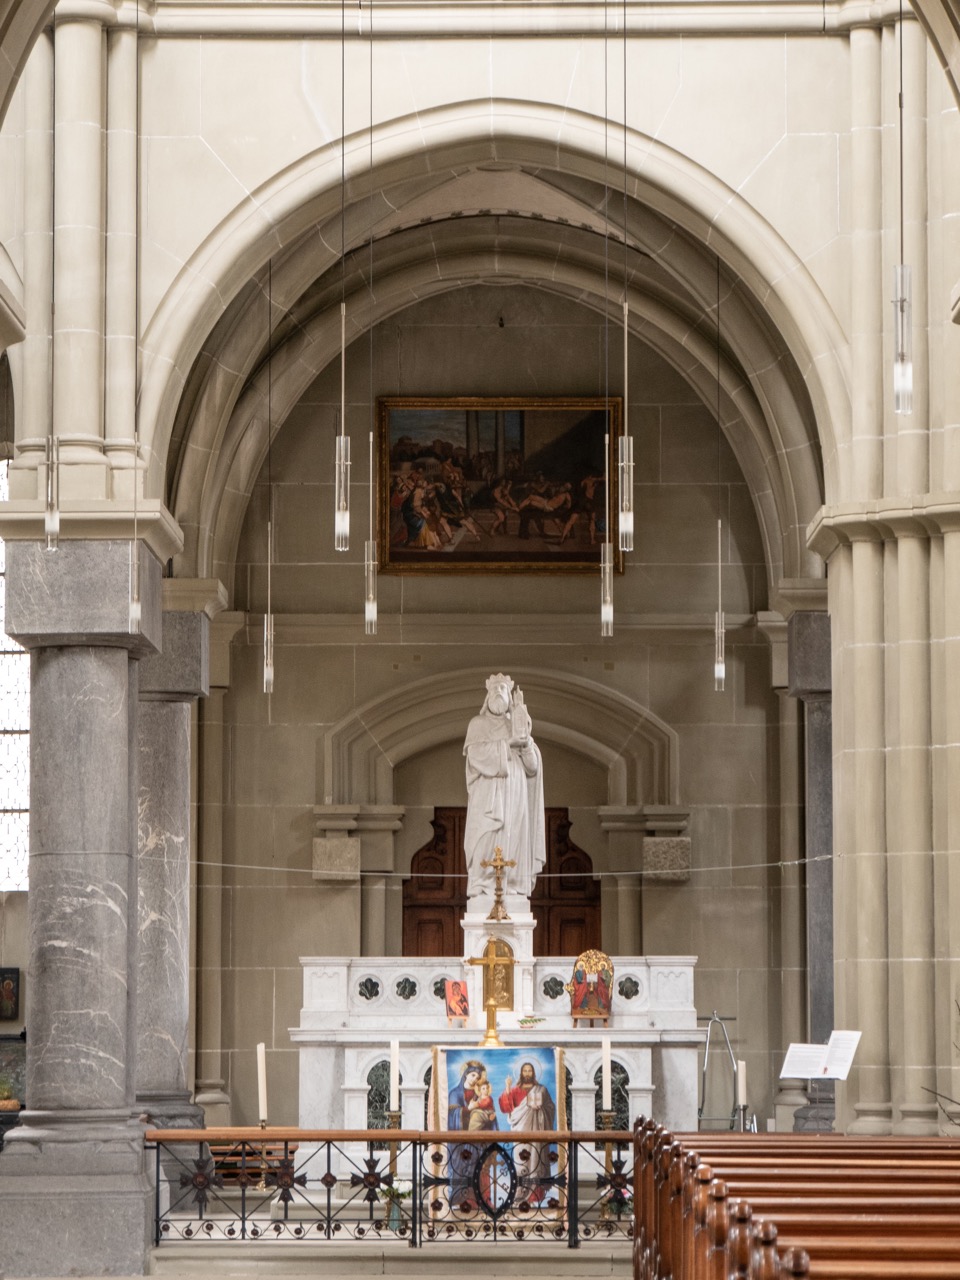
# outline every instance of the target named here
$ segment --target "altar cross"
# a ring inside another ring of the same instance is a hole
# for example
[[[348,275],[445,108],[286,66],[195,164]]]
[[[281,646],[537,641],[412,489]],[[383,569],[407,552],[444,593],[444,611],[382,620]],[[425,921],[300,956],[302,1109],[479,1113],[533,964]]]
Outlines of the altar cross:
[[[517,964],[509,945],[501,940],[488,938],[483,955],[478,958],[467,958],[467,964],[483,967],[483,1002],[485,1007],[491,997],[495,1000],[497,1009],[513,1009],[513,980],[512,967]]]
[[[493,868],[495,873],[495,883],[494,904],[486,920],[510,920],[503,903],[503,871],[507,868],[516,866],[516,860],[505,860],[502,855],[502,850],[500,846],[496,846],[494,850],[494,856],[492,860],[481,860],[480,864],[481,868]]]

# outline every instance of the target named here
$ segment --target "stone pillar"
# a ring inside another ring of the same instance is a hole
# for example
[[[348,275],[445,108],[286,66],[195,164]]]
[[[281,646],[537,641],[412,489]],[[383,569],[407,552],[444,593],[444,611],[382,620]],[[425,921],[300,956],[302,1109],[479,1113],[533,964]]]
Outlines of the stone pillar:
[[[222,1051],[222,979],[223,954],[222,931],[223,896],[222,891],[224,752],[223,704],[230,681],[230,655],[232,639],[243,624],[243,614],[219,612],[212,620],[210,630],[210,687],[208,696],[200,702],[198,731],[200,788],[198,818],[198,923],[196,943],[196,1103],[203,1107],[208,1125],[228,1125],[231,1121],[231,1097],[226,1093]]]
[[[903,170],[904,228],[903,260],[912,267],[913,413],[894,418],[897,441],[897,466],[885,489],[887,496],[924,494],[930,490],[928,317],[927,194],[927,36],[909,10],[890,32],[896,31],[903,42],[903,103],[904,107]],[[896,60],[892,68],[899,91],[900,49],[894,49]],[[889,279],[892,298],[893,272],[887,267],[884,283]],[[886,100],[896,105],[896,92],[889,92]],[[892,311],[888,304],[883,314],[890,321]],[[892,385],[888,394],[892,405]],[[940,488],[939,478],[932,487]],[[894,178],[899,188],[899,174]],[[899,243],[895,250],[899,258]]]
[[[605,893],[602,904],[604,916],[615,923],[615,932],[605,929],[605,951],[629,955],[641,954],[643,933],[643,883],[684,882],[690,878],[690,838],[684,834],[689,820],[689,811],[671,806],[649,805],[606,805],[597,808],[599,824],[607,839],[607,870],[615,875],[615,882],[604,879]]]
[[[130,659],[156,649],[160,640],[160,564],[143,545],[139,546],[143,615],[140,635],[128,634],[129,542],[62,541],[58,553],[46,553],[38,543],[7,543],[7,630],[31,652],[31,805],[29,931],[30,998],[27,1020],[27,1109],[0,1154],[0,1254],[7,1275],[136,1274],[144,1271],[151,1209],[150,1181],[140,1126],[135,1119],[131,1064],[134,1060],[137,917],[132,895],[136,866],[131,788],[135,773],[136,699],[131,697]]]
[[[897,816],[897,857],[890,858],[889,933],[900,945],[891,948],[890,983],[891,1060],[893,1097],[898,1112],[893,1132],[909,1134],[937,1134],[939,1126],[936,1097],[936,1058],[933,996],[934,904],[931,689],[930,538],[920,526],[899,532],[897,547],[899,744],[893,758],[897,789],[891,809]]]
[[[803,834],[804,771],[802,722],[797,701],[789,692],[789,657],[788,624],[780,613],[764,612],[757,615],[758,626],[771,646],[771,686],[778,694],[779,752],[780,769],[779,810],[780,903],[779,924],[780,950],[780,1045],[785,1052],[790,1043],[805,1041],[807,1036],[807,1014],[806,923]],[[793,1130],[795,1111],[808,1103],[803,1081],[793,1078],[779,1079],[774,1101],[775,1124],[779,1131]]]
[[[934,922],[936,947],[937,1087],[944,1104],[955,1121],[960,1121],[960,1011],[956,1005],[960,986],[960,700],[955,693],[960,686],[960,594],[955,587],[960,578],[960,512],[955,512],[946,524],[938,556],[936,637],[940,642],[935,649],[938,659],[932,704],[937,714],[937,746],[934,762],[934,783],[937,788]]]
[[[104,315],[105,373],[104,434],[108,458],[115,469],[121,459],[132,476],[132,457],[137,388],[137,168],[138,164],[137,99],[138,42],[134,16],[124,7],[118,12],[119,26],[107,32],[106,207],[105,266],[106,274],[105,309]],[[114,495],[132,498],[132,483],[121,496],[114,477]]]
[[[833,826],[831,660],[830,617],[824,612],[797,612],[789,619],[789,693],[802,701],[804,716],[804,776],[807,990],[807,1037],[811,1043],[825,1043],[834,1028],[833,900]],[[819,1085],[811,1096],[811,1106],[797,1112],[795,1127],[805,1130],[831,1129],[834,1117],[834,1094],[832,1083]]]
[[[104,32],[98,13],[111,20],[116,16],[112,5],[69,4],[58,9],[55,37],[54,364],[53,423],[61,442],[60,499],[110,497],[102,445],[104,396],[103,331],[104,301]]]
[[[29,466],[36,468],[38,453],[42,456],[51,421],[51,369],[52,223],[53,129],[52,110],[53,42],[47,33],[41,33],[25,68],[23,80],[25,99],[23,276],[27,331],[21,350],[23,364],[20,420],[29,425],[18,440],[19,454],[32,453]],[[15,495],[15,478],[10,484]]]
[[[874,529],[852,540],[853,616],[853,643],[851,655],[854,705],[853,737],[856,777],[854,843],[856,891],[857,1007],[863,1033],[856,1066],[858,1095],[849,1131],[863,1133],[889,1133],[892,1115],[889,1061],[889,985],[887,941],[886,707],[884,632],[884,545]]]
[[[851,258],[850,316],[852,393],[851,414],[854,492],[863,499],[881,496],[883,480],[883,440],[882,425],[883,391],[882,329],[890,286],[882,270],[881,89],[881,39],[878,30],[864,26],[850,30],[851,122],[850,144]]]
[[[190,703],[208,692],[209,620],[203,612],[163,612],[161,653],[144,659],[140,671],[139,764],[139,923],[136,1099],[157,1127],[203,1127],[203,1109],[191,1103],[187,1081],[189,1003],[190,799]]]

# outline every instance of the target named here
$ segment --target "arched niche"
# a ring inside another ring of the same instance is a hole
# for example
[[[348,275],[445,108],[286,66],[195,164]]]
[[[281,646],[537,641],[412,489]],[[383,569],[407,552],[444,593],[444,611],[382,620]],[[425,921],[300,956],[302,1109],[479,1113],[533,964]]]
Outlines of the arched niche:
[[[569,674],[514,667],[509,673],[523,690],[534,719],[534,734],[538,740],[557,743],[603,766],[607,780],[606,805],[675,805],[679,803],[678,734],[642,705],[589,679]],[[488,669],[463,669],[415,682],[359,707],[330,729],[324,739],[323,794],[326,805],[395,805],[394,774],[397,765],[437,745],[449,743],[459,754],[467,724],[481,706]]]

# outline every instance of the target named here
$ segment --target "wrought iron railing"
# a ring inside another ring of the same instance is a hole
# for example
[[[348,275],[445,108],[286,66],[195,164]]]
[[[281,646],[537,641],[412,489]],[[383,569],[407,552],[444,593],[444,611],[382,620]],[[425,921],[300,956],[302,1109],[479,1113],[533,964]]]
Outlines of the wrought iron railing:
[[[441,1242],[555,1240],[573,1248],[592,1241],[633,1237],[633,1136],[627,1132],[499,1133],[481,1139],[469,1134],[371,1130],[347,1132],[248,1129],[147,1131],[147,1141],[156,1151],[155,1243],[229,1240],[292,1241],[401,1241],[414,1248]]]

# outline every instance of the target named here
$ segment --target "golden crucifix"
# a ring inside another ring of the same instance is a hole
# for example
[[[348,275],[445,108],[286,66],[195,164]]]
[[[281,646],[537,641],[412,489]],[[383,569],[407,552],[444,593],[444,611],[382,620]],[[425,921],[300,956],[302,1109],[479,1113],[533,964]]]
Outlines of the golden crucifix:
[[[488,938],[482,958],[468,958],[467,964],[483,966],[483,1006],[487,1007],[490,1000],[494,1000],[496,1009],[513,1010],[513,966],[517,963],[509,944],[500,939]]]
[[[493,860],[482,860],[480,864],[481,868],[493,868],[495,873],[495,891],[493,907],[487,917],[488,921],[507,921],[509,917],[503,904],[503,873],[506,868],[517,866],[515,861],[503,859],[501,846],[495,846]]]

